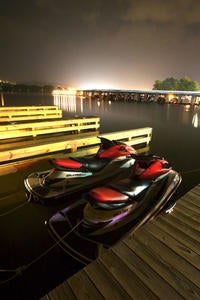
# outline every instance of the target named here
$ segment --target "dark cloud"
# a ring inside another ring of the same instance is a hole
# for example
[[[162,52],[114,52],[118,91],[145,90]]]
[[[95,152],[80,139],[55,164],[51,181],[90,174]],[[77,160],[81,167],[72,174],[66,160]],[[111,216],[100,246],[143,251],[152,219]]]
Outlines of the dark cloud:
[[[170,0],[166,1],[158,0],[92,0],[19,0],[17,1],[3,1],[0,13],[0,28],[1,40],[0,55],[4,58],[1,63],[0,77],[15,80],[30,80],[66,83],[77,86],[89,83],[110,84],[114,87],[129,88],[151,88],[155,80],[170,76],[175,76],[179,77],[187,75],[200,82],[200,75],[198,69],[199,62],[200,30],[200,0]]]

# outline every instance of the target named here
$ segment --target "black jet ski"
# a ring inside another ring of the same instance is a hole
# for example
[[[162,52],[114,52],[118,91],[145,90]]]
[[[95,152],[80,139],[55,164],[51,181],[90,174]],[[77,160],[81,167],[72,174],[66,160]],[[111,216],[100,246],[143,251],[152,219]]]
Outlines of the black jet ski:
[[[135,160],[133,156],[136,154],[136,150],[132,147],[119,141],[107,139],[103,137],[99,137],[101,141],[99,150],[96,155],[92,157],[60,158],[53,159],[49,162],[53,165],[53,168],[47,171],[31,173],[24,181],[28,201],[44,202],[44,203],[49,200],[62,198],[75,192],[79,192],[87,188],[90,188],[101,182],[105,182],[112,177],[117,175],[134,164]]]
[[[175,171],[171,168],[166,160],[155,156],[150,156],[144,157],[138,156],[134,165],[130,176],[101,187],[97,187],[89,191],[86,196],[63,209],[55,214],[46,222],[50,234],[53,238],[63,250],[84,264],[86,264],[97,258],[104,250],[112,246],[129,233],[134,232],[146,222],[162,212],[170,212],[176,200],[174,196],[177,189],[182,180],[180,174]]]

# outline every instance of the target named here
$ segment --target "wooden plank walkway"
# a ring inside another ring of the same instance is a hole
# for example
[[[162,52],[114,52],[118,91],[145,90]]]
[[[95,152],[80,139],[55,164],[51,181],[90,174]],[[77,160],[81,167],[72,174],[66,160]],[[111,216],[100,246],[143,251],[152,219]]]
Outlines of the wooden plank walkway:
[[[129,236],[108,251],[102,256],[68,279],[41,299],[42,300],[71,299],[79,300],[96,299],[118,300],[125,299],[134,299],[138,300],[143,299],[180,300],[184,299],[189,300],[200,300],[200,184],[180,198],[174,211],[171,215],[161,215],[149,222],[137,231],[133,236]]]

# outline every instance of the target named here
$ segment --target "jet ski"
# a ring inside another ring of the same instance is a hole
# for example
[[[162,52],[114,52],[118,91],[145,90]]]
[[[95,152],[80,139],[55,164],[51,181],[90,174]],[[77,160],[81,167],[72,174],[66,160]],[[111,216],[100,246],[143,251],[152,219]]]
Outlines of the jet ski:
[[[138,156],[129,176],[106,185],[96,187],[87,192],[84,197],[54,214],[46,223],[51,236],[62,249],[77,260],[84,264],[88,264],[95,259],[107,249],[114,245],[131,232],[133,233],[149,220],[161,213],[165,213],[170,212],[176,201],[175,193],[181,181],[181,175],[170,167],[168,162],[164,159],[156,156]]]
[[[98,137],[101,141],[99,149],[94,157],[82,157],[56,158],[51,160],[50,162],[53,166],[53,168],[47,171],[31,173],[24,181],[25,188],[28,200],[38,202],[45,203],[49,200],[56,199],[60,199],[75,192],[77,193],[87,188],[90,188],[101,182],[105,182],[109,179],[120,174],[124,170],[128,168],[134,164],[135,160],[133,156],[136,154],[136,150],[132,147],[119,141],[107,139],[103,137]]]

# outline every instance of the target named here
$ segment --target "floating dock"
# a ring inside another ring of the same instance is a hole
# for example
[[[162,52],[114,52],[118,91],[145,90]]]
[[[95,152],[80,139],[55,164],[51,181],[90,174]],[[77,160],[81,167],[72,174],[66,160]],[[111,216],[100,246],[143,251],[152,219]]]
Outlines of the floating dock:
[[[6,143],[0,144],[0,175],[4,175],[11,172],[16,172],[19,166],[27,163],[32,161],[32,162],[53,156],[60,155],[63,157],[72,156],[81,156],[92,155],[96,153],[99,148],[100,143],[100,139],[97,137],[97,132],[91,132],[87,133],[69,135],[53,136],[48,137],[41,139],[14,142],[12,143]],[[149,148],[149,144],[151,140],[152,136],[152,128],[148,127],[143,128],[135,129],[130,130],[115,132],[104,134],[98,134],[99,135],[106,138],[121,141],[127,144],[136,147],[142,146],[141,147],[142,152],[147,152]],[[137,150],[140,152],[140,149]]]
[[[56,106],[35,106],[25,107],[0,107],[0,166],[16,161],[21,160],[28,159],[62,151],[79,155],[87,155],[94,154],[98,149],[100,142],[97,136],[98,135],[111,139],[123,141],[130,145],[134,146],[140,144],[149,145],[152,135],[152,128],[149,127],[110,133],[102,134],[99,133],[100,121],[100,117],[88,117],[76,118],[68,120],[58,119],[62,117],[62,111]],[[51,118],[51,121],[46,121],[47,118]],[[35,122],[31,121],[35,118]],[[36,120],[41,119],[39,122]]]
[[[110,300],[119,299],[153,300],[157,299],[164,300],[172,299],[181,300],[185,299],[196,300],[200,299],[200,195],[200,184],[194,188],[179,199],[172,215],[161,215],[146,224],[137,231],[120,242],[102,256],[68,279],[46,295],[40,300],[71,299],[69,300],[102,299]]]
[[[48,121],[36,122],[28,123],[12,124],[8,124],[0,125],[0,140],[6,140],[16,138],[35,137],[43,135],[59,133],[66,134],[75,133],[79,133],[87,131],[98,131],[100,124],[100,118],[96,117],[86,117],[84,118],[78,118],[66,120]]]
[[[0,107],[0,122],[4,122],[25,121],[36,120],[53,119],[57,119],[62,118],[62,110],[59,109],[58,106],[20,106],[8,107],[2,106],[4,107]]]

